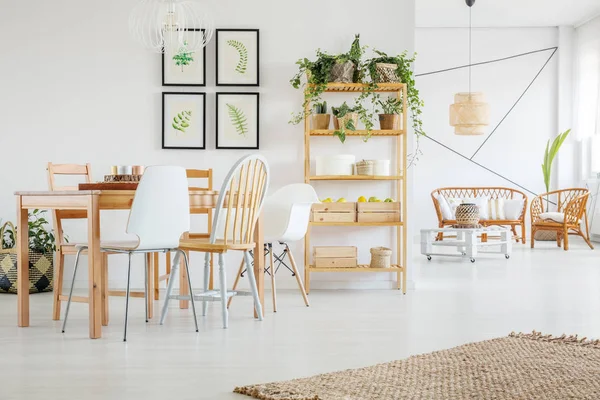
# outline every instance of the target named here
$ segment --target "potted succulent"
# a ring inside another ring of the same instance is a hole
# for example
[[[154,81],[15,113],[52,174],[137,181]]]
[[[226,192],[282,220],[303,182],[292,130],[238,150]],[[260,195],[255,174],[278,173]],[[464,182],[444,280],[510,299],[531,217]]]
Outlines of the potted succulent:
[[[345,131],[348,130],[355,131],[358,123],[359,114],[355,111],[357,111],[356,107],[349,107],[345,101],[340,107],[332,107],[332,112],[334,116],[333,121],[335,130],[334,135],[338,137],[343,144],[345,141]]]
[[[398,99],[393,97],[389,97],[384,101],[380,99],[377,102],[378,106],[381,107],[379,115],[380,129],[385,130],[399,130],[401,124],[402,102]]]
[[[321,130],[325,130],[329,129],[330,122],[331,118],[331,115],[327,113],[327,102],[323,101],[322,103],[318,102],[313,105],[313,109],[311,117],[312,124],[312,129]]]
[[[53,291],[53,254],[56,250],[56,246],[55,237],[51,230],[46,228],[48,222],[44,217],[45,211],[35,209],[29,215],[28,230],[29,228],[29,247],[30,293],[44,292]],[[0,262],[4,265],[10,265],[10,269],[3,271],[0,268],[0,292],[17,294],[16,282],[17,270],[16,238],[17,230],[12,223],[6,222],[0,230],[0,239],[1,243],[0,256]]]

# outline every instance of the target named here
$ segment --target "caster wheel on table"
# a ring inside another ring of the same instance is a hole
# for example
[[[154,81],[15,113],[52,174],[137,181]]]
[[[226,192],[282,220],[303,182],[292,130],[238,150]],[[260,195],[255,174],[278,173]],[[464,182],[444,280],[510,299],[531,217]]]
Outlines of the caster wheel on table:
[[[510,255],[509,254],[505,254],[505,258],[508,259],[510,258]]]
[[[432,258],[429,254],[427,257],[428,262],[429,260],[430,262]]]
[[[475,263],[475,259],[473,258],[470,259],[471,263]]]

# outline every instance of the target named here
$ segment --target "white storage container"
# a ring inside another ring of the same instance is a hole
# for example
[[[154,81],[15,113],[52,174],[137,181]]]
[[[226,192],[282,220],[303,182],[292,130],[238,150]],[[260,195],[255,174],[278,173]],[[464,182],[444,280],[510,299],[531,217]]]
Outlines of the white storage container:
[[[372,160],[374,164],[374,175],[377,176],[389,176],[390,174],[390,160]]]
[[[356,159],[354,155],[333,155],[331,156],[320,156],[316,157],[316,176],[331,175],[353,175],[353,167]]]

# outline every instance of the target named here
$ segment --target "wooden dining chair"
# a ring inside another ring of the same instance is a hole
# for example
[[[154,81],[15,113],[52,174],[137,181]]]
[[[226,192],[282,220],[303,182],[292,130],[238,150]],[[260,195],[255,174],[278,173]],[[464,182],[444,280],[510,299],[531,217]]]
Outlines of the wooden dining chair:
[[[202,186],[190,185],[189,190],[202,190],[213,191],[213,169],[204,170],[194,169],[186,169],[186,175],[189,180],[197,180],[199,179],[206,180]],[[160,275],[159,269],[160,269],[158,253],[154,253],[154,299],[159,301],[159,283],[163,281],[168,281],[171,270],[171,253],[167,252],[165,257],[166,261],[166,271],[165,275]],[[189,214],[202,215],[207,215],[206,232],[185,233],[185,238],[209,238],[211,234],[213,209],[209,208],[192,208]],[[213,290],[213,258],[211,254],[210,264],[209,289]],[[185,269],[181,269],[182,274],[181,276],[180,285],[187,286],[187,278],[185,275]],[[182,301],[181,308],[188,308],[188,301]]]
[[[204,278],[203,291],[195,296],[191,287],[189,296],[172,295],[174,277],[177,272],[180,257],[175,258],[167,288],[167,292],[161,315],[160,323],[163,324],[168,310],[169,299],[197,299],[203,301],[202,315],[206,315],[208,301],[220,301],[224,328],[228,328],[228,318],[227,301],[229,297],[239,295],[253,295],[255,308],[260,321],[263,315],[254,273],[251,263],[250,250],[255,248],[254,235],[256,225],[269,184],[269,170],[266,160],[260,155],[251,155],[242,158],[235,164],[227,176],[220,191],[214,216],[212,231],[209,238],[185,238],[180,241],[179,249],[188,252],[205,252]],[[224,255],[230,251],[243,251],[246,262],[251,293],[245,293],[241,291],[228,291],[227,286]],[[213,252],[218,254],[219,274],[219,290],[209,290],[209,274],[210,256]],[[184,260],[187,264],[187,256]]]

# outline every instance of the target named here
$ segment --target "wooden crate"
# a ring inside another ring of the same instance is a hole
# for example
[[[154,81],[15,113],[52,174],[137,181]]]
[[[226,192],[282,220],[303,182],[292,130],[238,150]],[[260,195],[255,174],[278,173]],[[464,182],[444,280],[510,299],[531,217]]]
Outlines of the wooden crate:
[[[366,202],[364,203],[357,203],[357,222],[401,222],[400,203],[398,202]]]
[[[313,248],[314,266],[317,268],[355,268],[358,266],[357,259],[357,247],[351,246],[316,246]]]
[[[317,203],[312,206],[311,220],[314,222],[356,222],[356,203],[352,202],[347,203]]]

